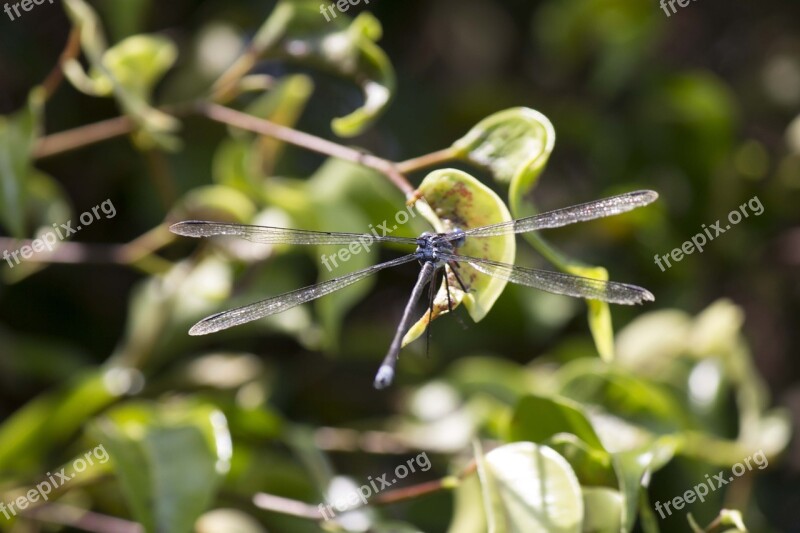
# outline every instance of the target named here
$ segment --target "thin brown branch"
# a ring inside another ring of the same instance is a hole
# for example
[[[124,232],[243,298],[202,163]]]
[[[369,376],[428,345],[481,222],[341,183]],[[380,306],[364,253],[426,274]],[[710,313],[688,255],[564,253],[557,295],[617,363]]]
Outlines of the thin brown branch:
[[[458,478],[454,477],[447,477],[441,479],[433,480],[410,486],[386,491],[375,496],[374,503],[381,505],[388,505],[403,501],[411,500],[425,495],[437,492],[442,490],[454,488],[458,483]]]
[[[70,527],[93,533],[144,533],[144,529],[140,524],[115,517],[101,514],[76,507],[52,502],[23,511],[22,516],[28,519]]]
[[[408,174],[412,172],[440,164],[453,159],[456,157],[456,151],[452,148],[448,148],[397,163],[395,166],[398,171],[404,174]]]
[[[80,52],[80,28],[74,26],[69,34],[65,47],[61,54],[57,63],[50,72],[42,84],[45,90],[46,99],[49,99],[56,91],[63,80],[63,67],[66,62],[77,57]]]
[[[153,253],[174,240],[174,235],[168,231],[166,225],[162,224],[126,244],[97,244],[62,241],[51,250],[44,250],[32,253],[34,240],[17,240],[0,236],[0,249],[5,251],[2,256],[3,262],[12,268],[28,263],[37,264],[108,264],[136,266],[150,273],[165,271],[171,264]],[[30,258],[22,257],[20,250],[27,245]]]
[[[25,262],[38,263],[49,263],[68,264],[105,263],[126,264],[125,257],[125,246],[113,244],[106,245],[70,242],[61,242],[50,251],[46,250],[34,253],[29,251],[30,257],[24,259],[20,253],[4,256],[6,264],[13,268]],[[11,253],[26,247],[32,250],[34,240],[18,240],[2,237],[0,241],[0,249],[6,250]]]
[[[318,508],[304,502],[265,493],[256,493],[252,500],[255,506],[261,509],[287,515],[314,520],[321,520],[324,518]]]
[[[135,129],[135,123],[127,116],[121,116],[43,137],[38,140],[33,152],[33,158],[41,159],[87,146],[99,142],[130,133]]]
[[[406,487],[388,490],[374,495],[370,503],[377,505],[388,505],[417,498],[444,490],[456,489],[462,480],[476,471],[476,463],[473,459],[457,476],[447,476],[443,478],[429,481]],[[323,510],[331,507],[321,503],[316,507],[305,502],[290,499],[265,493],[258,493],[253,496],[253,503],[261,509],[288,515],[315,520],[331,520]],[[367,506],[360,504],[346,510],[351,511]]]
[[[274,138],[315,152],[366,166],[383,174],[406,195],[408,200],[417,200],[417,194],[415,189],[395,166],[392,162],[331,141],[229,108],[221,105],[210,103],[199,104],[200,111],[207,117],[219,122]]]

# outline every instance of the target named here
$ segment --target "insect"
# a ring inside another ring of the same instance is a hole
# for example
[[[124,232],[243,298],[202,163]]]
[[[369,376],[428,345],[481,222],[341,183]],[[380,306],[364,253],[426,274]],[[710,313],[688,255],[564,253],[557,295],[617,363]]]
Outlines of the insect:
[[[421,269],[389,349],[376,375],[374,386],[379,389],[387,387],[393,380],[404,334],[410,327],[413,309],[420,298],[425,286],[430,283],[431,301],[437,272],[446,267],[450,268],[462,289],[467,292],[458,274],[459,264],[466,263],[480,273],[553,293],[620,304],[632,305],[655,299],[646,289],[630,284],[586,278],[563,273],[527,268],[476,257],[458,255],[458,248],[468,239],[485,238],[555,228],[623,213],[652,203],[659,197],[655,191],[642,190],[563,208],[520,219],[464,230],[458,229],[445,233],[423,233],[417,238],[334,232],[326,232],[203,221],[182,221],[171,226],[170,230],[179,235],[190,237],[232,236],[263,244],[327,245],[347,245],[367,239],[416,246],[415,252],[361,270],[204,318],[189,330],[189,335],[205,335],[278,313],[344,288],[382,270],[414,261],[420,262]],[[449,304],[450,288],[448,283],[447,292]]]

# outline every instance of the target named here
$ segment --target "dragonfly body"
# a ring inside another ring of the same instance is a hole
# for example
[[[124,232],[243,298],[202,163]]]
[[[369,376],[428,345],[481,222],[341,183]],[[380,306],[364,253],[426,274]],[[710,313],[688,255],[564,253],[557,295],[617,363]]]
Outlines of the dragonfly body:
[[[446,233],[434,233],[426,232],[420,235],[417,239],[417,249],[415,253],[421,263],[428,262],[433,262],[437,268],[441,266],[447,261],[443,259],[443,254],[453,254],[456,248],[462,244],[464,239],[461,238],[453,240],[452,236],[462,236],[466,233],[461,229],[457,229],[452,232]]]
[[[635,285],[579,277],[563,273],[532,269],[498,262],[485,258],[457,255],[458,248],[468,239],[482,238],[554,228],[626,212],[653,202],[658,196],[654,191],[636,191],[524,218],[476,228],[458,229],[445,233],[423,233],[417,239],[389,236],[377,237],[367,234],[313,231],[201,221],[186,221],[171,225],[170,230],[177,234],[192,237],[231,236],[243,238],[256,243],[314,245],[347,244],[365,241],[390,242],[417,246],[413,253],[351,273],[205,318],[190,329],[190,335],[202,335],[218,331],[277,313],[336,291],[384,269],[417,260],[421,269],[395,335],[375,379],[375,387],[380,389],[389,385],[393,379],[403,337],[410,326],[414,307],[420,298],[426,285],[430,286],[432,300],[437,272],[449,266],[464,291],[458,272],[459,265],[466,263],[480,273],[554,293],[627,305],[654,300],[653,294]],[[447,285],[448,302],[451,293]]]

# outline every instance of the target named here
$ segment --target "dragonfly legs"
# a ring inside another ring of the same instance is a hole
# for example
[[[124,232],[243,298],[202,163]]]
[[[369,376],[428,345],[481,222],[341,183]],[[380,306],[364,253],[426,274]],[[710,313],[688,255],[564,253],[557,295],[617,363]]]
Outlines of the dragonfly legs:
[[[399,354],[401,348],[402,340],[410,325],[413,309],[419,299],[426,284],[431,282],[436,268],[432,262],[427,261],[423,264],[418,278],[405,309],[394,338],[384,359],[382,364],[377,373],[374,383],[375,389],[382,389],[390,385],[394,377],[396,364]]]
[[[454,261],[451,261],[447,263],[450,267],[459,285],[464,293],[468,293],[469,291],[465,286],[458,272],[458,263]]]

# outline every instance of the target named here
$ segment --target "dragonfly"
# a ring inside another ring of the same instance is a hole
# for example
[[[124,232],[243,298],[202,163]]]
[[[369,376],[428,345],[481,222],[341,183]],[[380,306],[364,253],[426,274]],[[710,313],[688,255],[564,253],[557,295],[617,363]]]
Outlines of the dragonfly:
[[[522,218],[469,229],[456,228],[444,233],[425,232],[415,239],[396,236],[338,232],[328,232],[194,220],[175,223],[169,229],[180,236],[199,238],[221,236],[236,237],[263,244],[322,245],[348,245],[353,243],[378,242],[417,246],[414,252],[347,274],[233,309],[217,313],[202,319],[189,330],[190,335],[206,335],[279,313],[339,290],[385,269],[416,261],[422,266],[392,341],[374,380],[375,388],[382,389],[390,385],[394,378],[403,338],[411,325],[412,315],[426,285],[430,283],[431,313],[436,275],[448,266],[464,292],[468,292],[458,274],[459,266],[466,263],[479,273],[552,293],[617,304],[632,305],[654,300],[654,296],[646,289],[631,284],[580,277],[565,273],[529,268],[478,257],[459,255],[458,250],[467,240],[494,237],[550,229],[624,213],[654,202],[659,196],[654,190],[639,190]],[[446,288],[449,308],[452,312],[449,283]],[[449,281],[445,271],[444,280]]]

